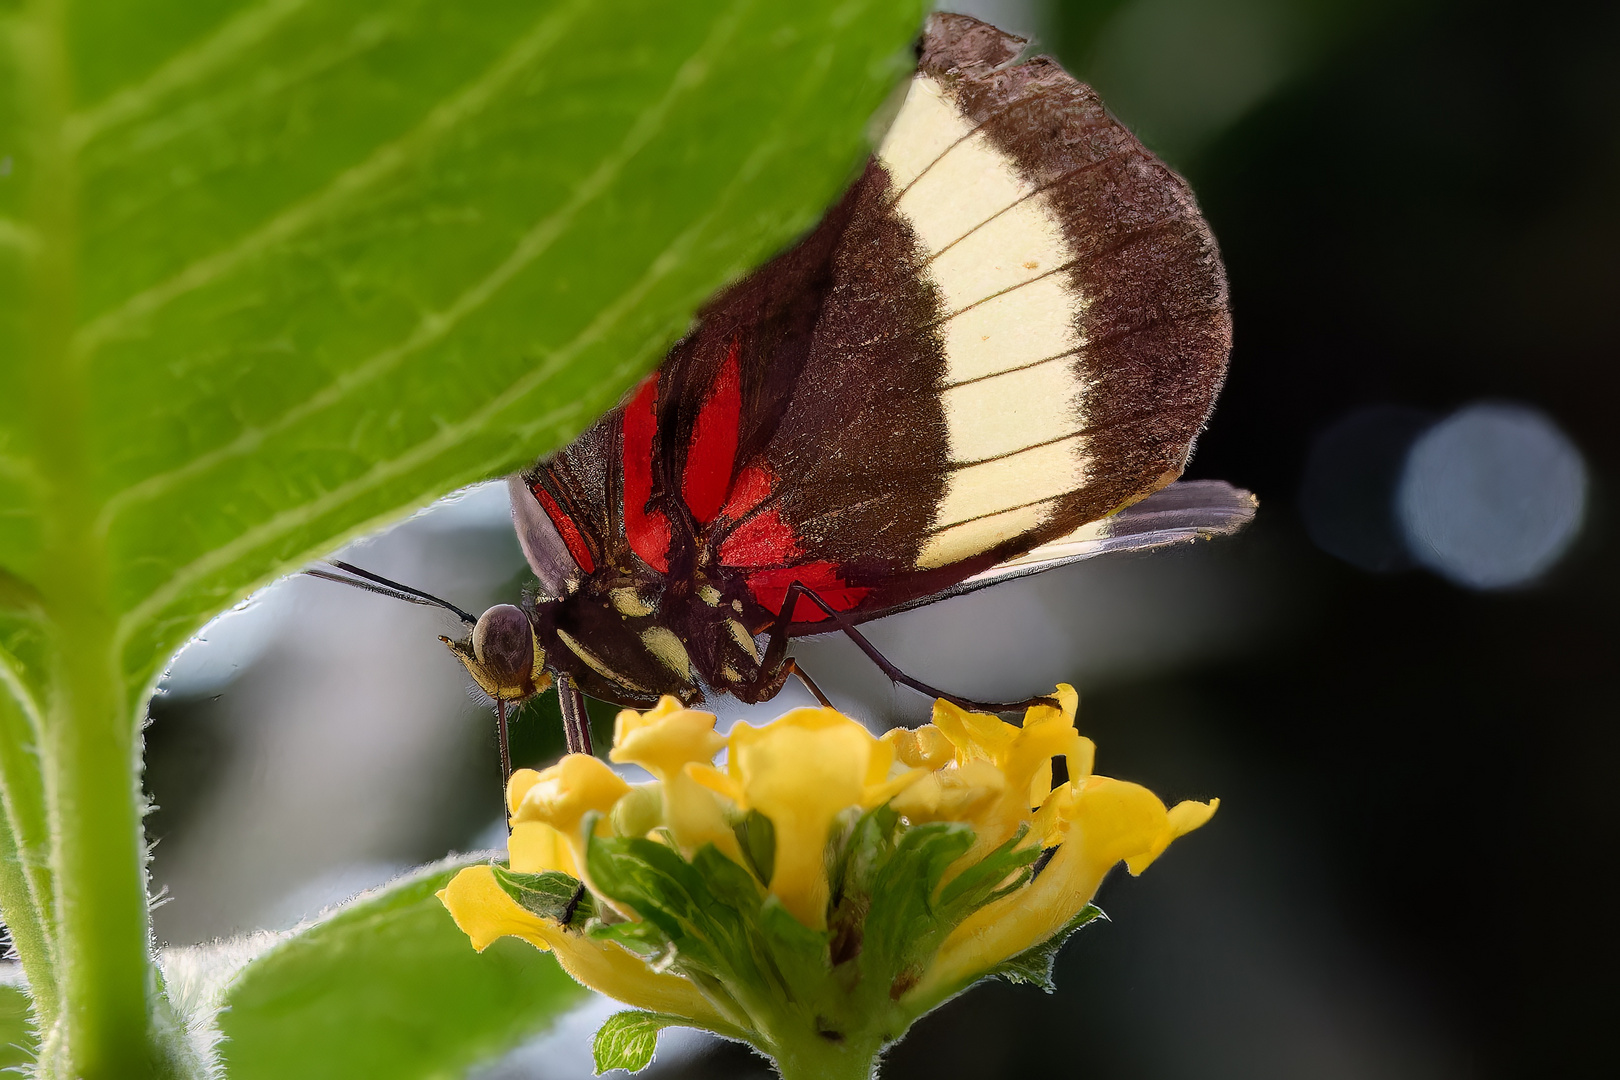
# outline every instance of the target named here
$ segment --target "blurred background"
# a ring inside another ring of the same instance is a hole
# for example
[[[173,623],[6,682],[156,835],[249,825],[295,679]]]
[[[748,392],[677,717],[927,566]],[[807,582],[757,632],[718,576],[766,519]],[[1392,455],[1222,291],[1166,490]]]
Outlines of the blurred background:
[[[1113,921],[1084,930],[1062,954],[1056,995],[998,984],[978,988],[920,1024],[892,1055],[884,1077],[1074,1075],[1114,1078],[1434,1078],[1612,1074],[1617,949],[1605,872],[1618,849],[1609,793],[1620,747],[1614,677],[1620,634],[1612,504],[1620,294],[1620,5],[1399,0],[1072,0],[947,4],[1037,38],[1194,185],[1227,257],[1238,337],[1230,381],[1188,475],[1229,479],[1261,496],[1260,518],[1242,538],[1179,552],[1095,561],[875,624],[871,637],[910,673],[969,695],[1014,695],[1072,680],[1103,772],[1144,782],[1168,799],[1221,796],[1221,815],[1138,879],[1111,877],[1099,900]],[[147,729],[158,937],[175,945],[295,922],[417,863],[503,841],[493,722],[435,635],[458,631],[443,615],[310,579],[293,579],[215,622],[173,665]],[[473,609],[515,596],[525,574],[499,487],[468,491],[347,552],[347,558]],[[875,728],[922,719],[928,702],[888,684],[840,641],[810,640],[797,653],[840,703]],[[483,1080],[590,1076],[586,1037],[611,1008],[598,1003],[479,1075]],[[667,1033],[650,1077],[765,1077],[763,1061],[692,1033]],[[519,764],[544,764],[562,751],[554,702],[529,707],[513,728]]]

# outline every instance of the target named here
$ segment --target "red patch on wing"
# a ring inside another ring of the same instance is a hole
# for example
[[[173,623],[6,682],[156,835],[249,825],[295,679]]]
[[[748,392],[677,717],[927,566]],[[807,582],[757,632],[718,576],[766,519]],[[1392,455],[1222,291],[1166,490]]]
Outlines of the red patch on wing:
[[[756,599],[772,613],[780,613],[788,590],[796,580],[806,586],[838,611],[852,610],[871,592],[870,588],[846,584],[836,563],[829,561],[795,562],[803,554],[797,538],[775,505],[738,525],[718,547],[721,564],[745,571],[745,579]],[[741,518],[759,506],[770,494],[775,478],[763,467],[750,466],[741,471],[722,515],[729,519]],[[801,596],[795,606],[792,622],[821,622],[830,617],[813,602]]]
[[[682,495],[695,521],[705,525],[713,520],[721,508],[731,483],[739,435],[741,396],[738,358],[740,343],[735,338],[696,419],[682,479]]]
[[[718,553],[722,564],[738,568],[759,567],[776,567],[791,563],[798,550],[797,541],[791,529],[781,518],[777,508],[773,507],[737,527],[719,546]]]
[[[749,465],[738,473],[726,503],[720,510],[720,516],[731,521],[740,521],[759,506],[770,494],[775,480],[767,468],[757,465]]]
[[[565,513],[551,496],[540,484],[536,483],[531,488],[533,493],[557,529],[576,564],[588,575],[594,571],[594,562],[589,549],[578,527],[569,515]]]
[[[671,533],[668,519],[660,509],[648,513],[647,504],[651,497],[653,485],[653,449],[657,432],[656,403],[658,376],[656,372],[645,380],[626,408],[623,421],[623,458],[622,465],[624,506],[623,513],[626,536],[631,548],[644,562],[661,572],[668,572],[668,552]]]
[[[817,561],[799,565],[759,571],[746,579],[751,590],[760,603],[772,612],[780,613],[788,590],[795,581],[800,582],[814,592],[836,611],[852,610],[872,591],[866,587],[848,585],[843,579],[836,564],[828,561]],[[818,606],[801,595],[790,620],[796,623],[825,621],[830,617]]]

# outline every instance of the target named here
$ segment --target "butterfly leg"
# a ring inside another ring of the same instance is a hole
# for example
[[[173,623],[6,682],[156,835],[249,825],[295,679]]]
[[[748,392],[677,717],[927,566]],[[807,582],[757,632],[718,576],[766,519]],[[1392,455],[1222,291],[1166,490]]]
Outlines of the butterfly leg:
[[[593,749],[584,697],[567,674],[558,672],[555,677],[555,681],[564,728],[567,749],[569,753],[593,754]]]
[[[499,750],[503,781],[503,792],[510,783],[512,771],[509,743],[508,726],[507,701],[503,699],[496,699],[497,713]]]
[[[809,587],[796,580],[788,590],[778,616],[771,628],[762,670],[774,672],[779,664],[794,664],[791,660],[784,661],[788,639],[787,632],[798,598],[802,596],[821,609],[839,631],[845,634],[891,681],[908,687],[931,697],[944,699],[966,709],[998,713],[1019,711],[1038,704],[1056,705],[1054,698],[1039,696],[1016,702],[980,702],[942,691],[906,674],[884,656],[853,625]],[[819,698],[824,697],[812,687],[812,692]],[[805,679],[795,666],[792,671]]]
[[[822,707],[831,709],[835,707],[828,698],[798,663],[795,659],[787,659],[785,666],[785,670],[796,677],[817,700]]]

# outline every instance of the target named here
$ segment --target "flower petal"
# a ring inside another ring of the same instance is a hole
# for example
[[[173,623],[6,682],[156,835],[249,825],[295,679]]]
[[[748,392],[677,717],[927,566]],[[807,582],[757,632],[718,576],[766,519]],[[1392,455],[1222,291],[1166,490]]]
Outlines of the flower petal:
[[[920,1001],[964,984],[1007,959],[1050,938],[1070,922],[1093,897],[1110,867],[1123,860],[1151,862],[1175,837],[1207,821],[1214,808],[1182,803],[1174,824],[1160,799],[1143,786],[1093,775],[1079,787],[1067,783],[1054,792],[1035,821],[1036,834],[1045,834],[1044,844],[1058,843],[1057,852],[1038,877],[1026,889],[986,906],[967,918],[948,936],[935,961],[913,992]]]
[[[560,871],[577,878],[579,871],[567,841],[558,831],[546,823],[537,821],[524,821],[513,826],[508,841],[509,865],[513,871],[521,873],[542,873],[548,871]]]
[[[823,857],[833,819],[847,807],[864,804],[878,741],[858,723],[830,709],[801,708],[792,711],[765,727],[736,724],[730,736],[729,770],[740,789],[742,809],[757,809],[772,821],[776,836],[774,870],[768,888],[799,921],[813,929],[824,929],[828,890]]]
[[[729,1033],[737,1030],[691,982],[679,976],[654,972],[640,959],[611,943],[600,943],[525,910],[503,891],[489,866],[463,868],[438,895],[460,929],[469,936],[475,949],[482,951],[502,936],[516,936],[543,950],[553,950],[566,971],[579,983],[634,1007],[688,1018],[697,1025]]]
[[[1212,799],[1208,804],[1194,801],[1182,801],[1168,811],[1165,828],[1147,851],[1128,857],[1126,861],[1128,870],[1133,876],[1138,875],[1162,854],[1172,841],[1202,826],[1211,819],[1221,803],[1219,799]]]
[[[704,843],[712,843],[729,857],[740,858],[735,837],[714,794],[686,773],[687,765],[708,765],[727,740],[714,731],[714,715],[684,708],[672,697],[666,696],[655,709],[639,714],[630,709],[620,713],[616,722],[615,744],[610,754],[611,761],[639,764],[661,780],[663,817],[681,849],[689,854]]]
[[[656,709],[639,714],[631,710],[622,711],[617,717],[614,745],[608,757],[614,762],[639,764],[665,782],[690,762],[708,763],[726,743],[725,738],[714,731],[715,718],[712,714],[681,708],[674,698],[666,696]]]
[[[475,949],[481,952],[501,936],[516,936],[543,950],[548,950],[550,926],[547,921],[521,907],[501,888],[489,865],[464,868],[436,895],[448,910],[457,925],[470,939]]]
[[[576,866],[585,866],[584,838],[581,834],[581,823],[586,814],[593,812],[607,815],[617,801],[630,791],[630,785],[594,756],[574,752],[539,774],[537,778],[525,791],[512,818],[514,826],[527,822],[542,822],[552,827],[567,840]],[[600,826],[605,830],[608,824],[605,817]]]
[[[514,771],[507,785],[507,799],[508,811],[509,815],[515,815],[525,795],[540,779],[541,774],[536,770],[525,768]]]

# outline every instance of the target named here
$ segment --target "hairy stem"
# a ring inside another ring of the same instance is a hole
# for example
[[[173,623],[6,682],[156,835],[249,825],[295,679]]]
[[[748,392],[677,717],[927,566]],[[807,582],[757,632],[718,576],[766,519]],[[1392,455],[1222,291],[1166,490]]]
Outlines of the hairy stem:
[[[150,958],[138,773],[137,731],[115,656],[107,554],[92,525],[98,510],[89,463],[87,402],[90,374],[72,346],[76,317],[77,193],[74,159],[64,133],[72,96],[66,45],[65,0],[30,0],[15,26],[23,116],[19,178],[26,183],[29,222],[39,240],[29,271],[27,384],[34,451],[44,483],[40,506],[43,552],[38,569],[39,596],[49,625],[51,695],[43,710],[41,747],[52,844],[60,1013],[53,1041],[59,1048],[41,1070],[85,1079],[181,1075],[183,1067],[157,991]]]
[[[849,1043],[813,1036],[789,1046],[777,1047],[774,1060],[782,1080],[871,1080],[876,1074],[880,1044]]]

